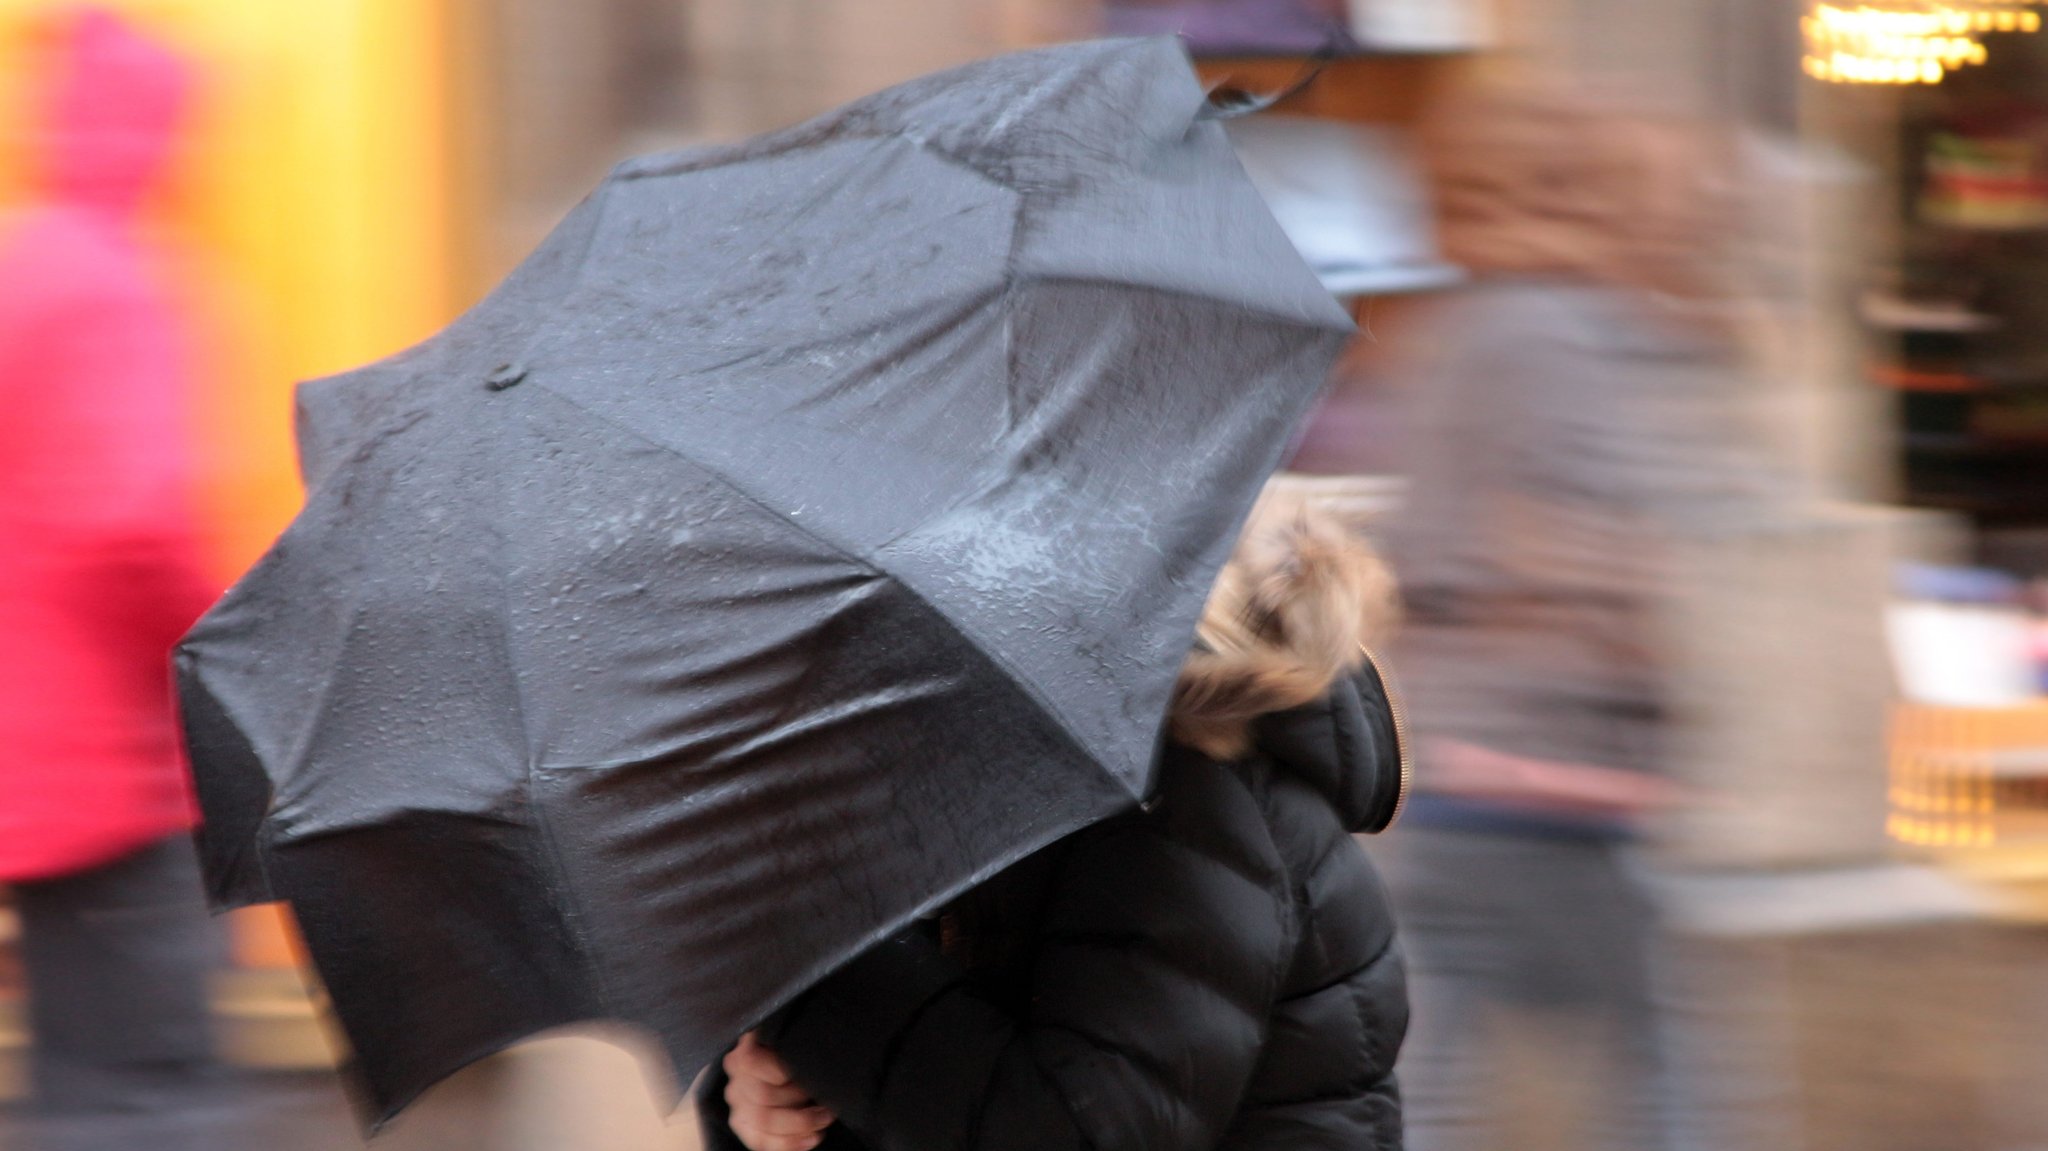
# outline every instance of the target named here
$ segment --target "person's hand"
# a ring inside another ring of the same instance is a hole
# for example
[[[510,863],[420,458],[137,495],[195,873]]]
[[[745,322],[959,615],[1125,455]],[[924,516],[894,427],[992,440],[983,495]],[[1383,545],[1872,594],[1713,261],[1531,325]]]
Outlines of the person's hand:
[[[752,1032],[748,1032],[722,1062],[729,1079],[724,1095],[730,1110],[729,1127],[750,1151],[809,1151],[821,1142],[825,1131],[836,1119],[830,1110],[813,1102],[806,1091],[794,1083],[789,1067],[771,1050],[760,1043]]]

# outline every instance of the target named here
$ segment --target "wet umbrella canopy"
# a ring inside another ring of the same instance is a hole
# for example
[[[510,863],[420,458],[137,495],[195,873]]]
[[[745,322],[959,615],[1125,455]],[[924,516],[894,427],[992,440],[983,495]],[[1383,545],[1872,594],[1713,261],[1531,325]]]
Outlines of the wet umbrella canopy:
[[[382,1119],[458,1066],[542,1028],[600,1017],[648,1027],[687,1072],[821,973],[1008,862],[1145,794],[1167,698],[1207,589],[1243,514],[1350,328],[1246,180],[1175,41],[1084,44],[997,59],[907,84],[795,129],[735,146],[624,164],[487,300],[423,346],[300,392],[307,507],[274,548],[192,632],[178,653],[181,694],[205,818],[202,851],[218,901],[291,900],[351,1044],[367,1111]]]

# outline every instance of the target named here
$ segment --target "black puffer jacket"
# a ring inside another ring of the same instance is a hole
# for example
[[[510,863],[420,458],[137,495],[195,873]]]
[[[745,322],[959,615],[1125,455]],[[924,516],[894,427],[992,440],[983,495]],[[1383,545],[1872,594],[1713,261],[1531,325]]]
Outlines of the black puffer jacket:
[[[1369,667],[1337,684],[1325,701],[1261,719],[1255,753],[1230,764],[1171,747],[1152,806],[1071,836],[982,886],[943,917],[944,931],[906,933],[854,960],[763,1026],[760,1037],[789,1063],[801,1083],[840,1117],[823,1148],[907,1151],[1088,1148],[1103,1151],[1386,1149],[1401,1146],[1400,1106],[1391,1070],[1406,1025],[1406,999],[1391,915],[1374,871],[1348,832],[1384,828],[1398,806],[1402,785],[1393,719],[1378,677]],[[710,1075],[699,1097],[709,1147],[738,1148],[725,1120],[723,1075]]]

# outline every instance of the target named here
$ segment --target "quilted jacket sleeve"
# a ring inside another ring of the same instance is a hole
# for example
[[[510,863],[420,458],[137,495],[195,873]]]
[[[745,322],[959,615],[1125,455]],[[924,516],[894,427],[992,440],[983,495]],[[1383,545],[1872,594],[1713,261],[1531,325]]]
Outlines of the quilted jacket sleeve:
[[[875,948],[824,981],[763,1029],[763,1039],[789,1061],[799,1080],[867,1144],[881,1151],[1087,1148],[1157,1151],[1209,1148],[1223,1135],[1254,1069],[1295,930],[1281,862],[1252,797],[1241,782],[1217,765],[1195,762],[1175,768],[1155,809],[1105,824],[1072,844],[1056,877],[1039,933],[1028,1014],[1018,1017],[975,995],[958,967],[923,935],[905,935]]]

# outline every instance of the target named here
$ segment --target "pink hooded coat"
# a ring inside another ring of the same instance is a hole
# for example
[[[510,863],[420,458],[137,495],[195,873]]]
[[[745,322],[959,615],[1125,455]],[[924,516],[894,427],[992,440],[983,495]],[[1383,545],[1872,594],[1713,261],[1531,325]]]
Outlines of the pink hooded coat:
[[[193,810],[178,749],[168,676],[168,648],[210,599],[190,496],[189,367],[178,321],[137,237],[138,215],[175,142],[188,76],[177,59],[105,12],[85,11],[61,35],[37,143],[42,202],[0,228],[0,647],[0,882],[59,875],[102,862],[193,824]]]

